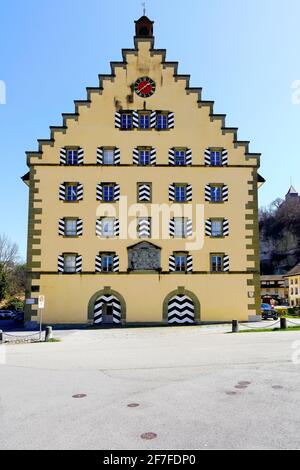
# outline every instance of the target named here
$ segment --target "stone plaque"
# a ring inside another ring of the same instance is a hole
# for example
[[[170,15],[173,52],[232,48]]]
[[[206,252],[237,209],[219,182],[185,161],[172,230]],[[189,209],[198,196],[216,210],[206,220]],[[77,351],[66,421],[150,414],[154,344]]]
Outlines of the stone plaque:
[[[128,268],[133,271],[150,271],[157,270],[161,268],[161,252],[160,248],[150,243],[146,242],[142,242],[128,249]]]

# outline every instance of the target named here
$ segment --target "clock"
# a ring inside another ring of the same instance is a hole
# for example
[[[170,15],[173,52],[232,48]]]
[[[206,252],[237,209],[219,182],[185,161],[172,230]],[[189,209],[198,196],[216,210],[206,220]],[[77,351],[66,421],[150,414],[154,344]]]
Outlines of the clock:
[[[156,89],[156,83],[151,78],[147,77],[143,77],[138,79],[135,83],[135,87],[134,88],[137,95],[143,98],[148,98],[152,96],[155,93]]]

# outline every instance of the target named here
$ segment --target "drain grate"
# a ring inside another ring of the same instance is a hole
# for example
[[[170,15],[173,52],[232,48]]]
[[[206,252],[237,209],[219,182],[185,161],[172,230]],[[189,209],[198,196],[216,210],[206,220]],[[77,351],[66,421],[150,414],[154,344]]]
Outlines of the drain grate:
[[[85,394],[76,394],[78,395],[73,395],[72,398],[77,399],[87,398],[86,397],[88,396]]]
[[[146,440],[152,440],[157,438],[157,434],[150,432],[146,433],[145,433],[141,435],[141,439]]]

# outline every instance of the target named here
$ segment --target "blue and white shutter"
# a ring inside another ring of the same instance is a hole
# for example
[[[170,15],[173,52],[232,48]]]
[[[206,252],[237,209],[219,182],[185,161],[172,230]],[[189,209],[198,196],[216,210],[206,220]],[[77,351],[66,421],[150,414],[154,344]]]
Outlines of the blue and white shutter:
[[[139,202],[150,202],[151,200],[151,185],[147,184],[141,184],[139,187]]]
[[[102,272],[102,257],[99,255],[97,255],[95,261],[95,272]]]
[[[119,128],[120,130],[121,126],[121,113],[117,112],[115,114],[115,128]]]
[[[121,152],[119,148],[115,148],[114,153],[114,164],[116,165],[120,165],[121,161]]]
[[[191,166],[192,164],[192,150],[190,149],[186,149],[186,164],[187,166]]]
[[[96,224],[96,235],[99,237],[103,236],[102,235],[102,221],[101,219],[97,219]]]
[[[229,272],[230,268],[230,263],[229,256],[227,255],[225,255],[223,259],[223,268],[224,272]]]
[[[60,219],[59,221],[59,225],[58,230],[59,236],[65,236],[65,219]]]
[[[65,183],[64,183],[60,185],[59,190],[59,200],[65,201],[66,197],[66,192]]]
[[[188,255],[187,258],[187,272],[189,273],[193,271],[193,257],[192,255]]]
[[[176,270],[176,265],[175,256],[173,255],[172,254],[169,258],[169,271],[171,272],[175,272]]]
[[[66,165],[67,161],[67,153],[66,148],[61,148],[60,151],[60,164],[62,165]]]
[[[193,224],[191,219],[187,219],[186,226],[186,233],[187,237],[192,237],[193,235]]]
[[[102,184],[98,184],[97,186],[96,193],[96,200],[98,201],[102,201],[103,199],[103,189]]]
[[[114,235],[115,237],[119,237],[120,233],[120,223],[119,219],[115,219],[114,224]]]
[[[138,148],[134,148],[133,151],[133,164],[138,165],[139,165],[139,150]]]
[[[210,185],[206,185],[205,188],[205,201],[210,202],[211,202],[211,187]]]
[[[169,201],[175,201],[175,188],[174,184],[170,184],[172,185],[169,185]]]
[[[174,127],[174,113],[169,113],[168,116],[168,129],[173,129]]]
[[[115,255],[113,259],[113,272],[115,273],[119,272],[120,268],[120,264],[119,257],[118,255]]]
[[[211,149],[209,148],[208,147],[205,151],[205,165],[207,166],[211,166]]]
[[[174,219],[171,219],[169,222],[169,233],[170,237],[174,237],[175,235],[175,223]]]
[[[174,148],[170,148],[172,149],[169,149],[169,165],[170,165],[174,166],[175,164],[175,152]]]
[[[150,126],[151,128],[155,128],[156,127],[156,123],[157,115],[156,111],[152,112],[151,111],[150,120]]]
[[[205,235],[211,237],[212,235],[212,221],[209,219],[205,221]]]
[[[120,200],[120,185],[116,184],[114,187],[114,201],[117,202]]]
[[[223,235],[224,237],[229,236],[229,223],[228,219],[223,219]]]
[[[81,219],[77,219],[77,223],[76,227],[77,231],[77,236],[82,236],[83,234],[83,221]]]
[[[80,148],[79,148],[77,152],[78,165],[83,165],[84,163],[84,149]]]
[[[138,226],[138,234],[140,238],[150,238],[151,234],[151,220],[146,218],[140,220]]]
[[[63,273],[64,271],[64,256],[58,256],[58,271],[59,273]]]
[[[135,128],[139,128],[139,113],[135,111],[132,113],[132,117],[133,127]]]
[[[222,165],[224,166],[228,165],[228,151],[225,149],[223,149],[222,152]]]
[[[83,259],[82,256],[76,256],[76,273],[81,273],[82,271],[82,263]]]
[[[227,202],[229,199],[229,189],[227,185],[223,185],[222,190],[222,198],[224,202]]]
[[[186,198],[187,202],[191,202],[193,198],[193,194],[192,185],[187,185],[186,190]]]
[[[97,149],[97,164],[99,165],[103,165],[103,149],[104,148],[100,147],[98,148]]]
[[[156,149],[154,148],[152,148],[150,154],[150,164],[152,165],[156,165]]]
[[[77,189],[77,201],[82,201],[83,199],[83,186],[82,184],[78,184]]]

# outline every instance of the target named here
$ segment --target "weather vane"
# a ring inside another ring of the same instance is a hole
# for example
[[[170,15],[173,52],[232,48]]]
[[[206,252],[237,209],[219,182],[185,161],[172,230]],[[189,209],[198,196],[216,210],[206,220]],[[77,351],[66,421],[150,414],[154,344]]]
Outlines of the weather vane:
[[[143,15],[146,16],[146,2],[144,2],[142,3],[143,9]]]

